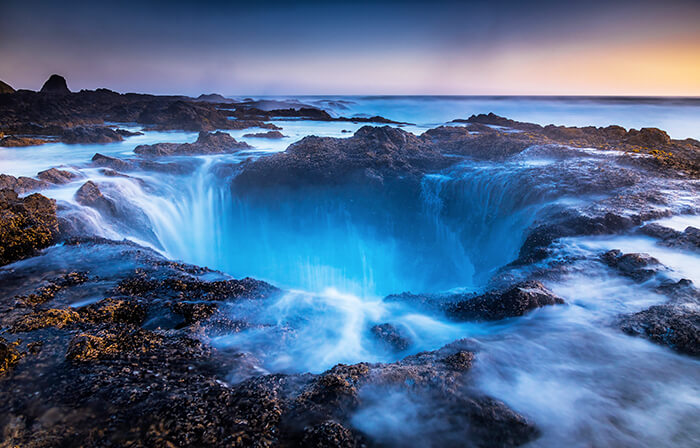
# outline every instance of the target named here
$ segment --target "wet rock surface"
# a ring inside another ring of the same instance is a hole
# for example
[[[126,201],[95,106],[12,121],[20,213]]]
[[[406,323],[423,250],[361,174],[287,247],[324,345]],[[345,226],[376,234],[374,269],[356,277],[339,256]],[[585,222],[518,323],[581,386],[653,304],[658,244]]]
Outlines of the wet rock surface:
[[[227,133],[223,132],[200,132],[197,140],[193,143],[176,144],[174,143],[160,143],[152,145],[139,145],[134,149],[134,153],[144,156],[194,155],[197,154],[217,154],[233,152],[243,149],[247,149],[252,148],[246,143],[237,141]]]
[[[127,137],[143,134],[140,132],[133,132],[122,129],[115,129],[110,127],[100,126],[77,126],[64,130],[61,136],[61,141],[70,144],[103,143],[110,143],[122,141]]]
[[[439,350],[413,355],[395,363],[339,365],[321,374],[259,375],[235,384],[225,380],[237,363],[248,361],[210,346],[198,336],[213,320],[218,305],[246,299],[262,306],[279,291],[268,284],[250,279],[236,280],[203,268],[167,261],[154,252],[131,243],[96,239],[75,239],[56,246],[10,270],[0,269],[0,326],[12,339],[0,339],[0,365],[4,379],[0,383],[0,425],[8,443],[24,446],[94,446],[138,444],[142,446],[194,445],[219,446],[371,446],[375,442],[356,426],[354,416],[369,406],[376,406],[380,391],[403,390],[431,404],[454,423],[435,439],[462,440],[469,446],[518,446],[537,437],[538,431],[531,422],[498,401],[470,389],[469,370],[478,359],[465,342],[456,342]],[[172,309],[184,316],[187,325],[169,326],[167,315]],[[79,272],[66,272],[66,261]],[[77,307],[72,305],[89,299],[94,302]],[[185,304],[205,304],[209,306],[186,308]]]
[[[281,139],[286,137],[285,135],[278,131],[267,131],[269,132],[257,133],[253,133],[245,134],[244,137],[249,138],[256,138],[277,139]]]
[[[243,167],[242,171],[234,180],[235,185],[248,188],[258,188],[273,185],[283,185],[298,186],[308,184],[314,185],[339,184],[350,181],[381,183],[387,180],[405,177],[416,177],[429,171],[439,170],[453,163],[418,137],[400,129],[389,127],[375,127],[365,126],[356,132],[353,137],[345,139],[317,137],[313,136],[307,137],[289,146],[285,152],[259,159]]]
[[[54,243],[58,234],[58,221],[56,215],[56,206],[54,201],[38,194],[33,194],[21,199],[13,190],[3,189],[0,193],[0,266],[34,255],[38,251]]]
[[[42,171],[37,174],[37,177],[43,181],[55,184],[64,184],[69,183],[80,176],[72,172],[55,168],[52,168],[47,170]]]

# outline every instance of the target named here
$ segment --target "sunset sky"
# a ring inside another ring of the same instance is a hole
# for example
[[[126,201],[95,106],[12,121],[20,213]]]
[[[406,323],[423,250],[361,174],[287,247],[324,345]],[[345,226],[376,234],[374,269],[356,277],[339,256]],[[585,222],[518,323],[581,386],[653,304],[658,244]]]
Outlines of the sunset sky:
[[[17,88],[38,89],[51,72],[65,75],[71,89],[106,87],[119,91],[195,94],[212,91],[227,94],[429,94],[626,95],[700,96],[700,1],[547,1],[526,3],[517,1],[431,2],[360,1],[346,2],[231,2],[123,1],[101,5],[96,2],[63,1],[3,0],[0,9],[0,79]]]

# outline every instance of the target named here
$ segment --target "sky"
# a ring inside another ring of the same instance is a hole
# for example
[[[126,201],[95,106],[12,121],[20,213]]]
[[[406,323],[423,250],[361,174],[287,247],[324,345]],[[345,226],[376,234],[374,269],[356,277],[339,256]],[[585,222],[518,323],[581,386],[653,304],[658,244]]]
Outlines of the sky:
[[[572,95],[700,96],[700,0],[679,0],[489,1],[315,1],[142,1],[129,0],[104,2],[16,0],[0,0],[0,79],[15,87],[38,90],[52,72],[65,76],[72,90],[106,87],[113,90],[188,95],[216,92],[228,95],[337,94]]]

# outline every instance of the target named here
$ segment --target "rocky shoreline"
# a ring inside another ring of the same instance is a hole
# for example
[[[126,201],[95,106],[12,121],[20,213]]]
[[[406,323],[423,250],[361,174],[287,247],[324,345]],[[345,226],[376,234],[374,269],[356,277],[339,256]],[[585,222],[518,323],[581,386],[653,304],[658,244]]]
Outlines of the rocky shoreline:
[[[119,204],[102,192],[99,184],[59,168],[39,172],[35,178],[0,175],[0,424],[7,446],[295,446],[340,447],[383,446],[354,425],[353,416],[367,405],[396,393],[407,394],[417,402],[430,403],[416,418],[440,420],[443,426],[426,436],[437,444],[488,447],[520,446],[541,436],[539,423],[479,389],[471,370],[481,362],[478,343],[462,338],[435,350],[408,355],[395,362],[340,364],[322,373],[268,373],[253,355],[217,348],[211,341],[219,335],[237,332],[260,325],[228,311],[230,305],[244,303],[253,309],[263,309],[285,292],[265,282],[249,278],[237,279],[210,269],[171,261],[136,243],[84,236],[57,208],[56,201],[31,192],[79,181],[83,183],[74,197],[78,203],[106,215],[120,216]],[[689,182],[700,175],[700,141],[672,139],[659,129],[542,127],[489,114],[475,116],[416,135],[392,126],[363,126],[351,138],[306,137],[277,154],[250,159],[232,167],[232,188],[243,195],[264,192],[274,198],[281,191],[356,184],[376,195],[415,196],[425,175],[456,167],[463,160],[509,161],[533,149],[559,157],[582,148],[613,152],[621,169],[599,170],[593,179],[579,178],[572,192],[621,191],[617,197],[599,201],[586,210],[564,210],[529,228],[517,259],[497,272],[484,293],[404,293],[385,296],[384,301],[430,310],[458,322],[510,322],[539,309],[573,306],[545,285],[579,260],[556,258],[559,241],[579,236],[642,233],[668,247],[700,251],[700,230],[690,227],[681,232],[648,221],[666,216],[660,199],[640,181],[646,176]],[[127,177],[139,171],[176,174],[192,172],[194,166],[171,156],[226,154],[252,148],[221,131],[251,127],[272,129],[252,137],[280,138],[274,118],[365,122],[356,118],[334,118],[321,109],[258,109],[253,102],[239,108],[215,95],[197,99],[114,93],[105,89],[70,93],[64,79],[52,77],[40,92],[0,92],[0,127],[6,144],[37,144],[36,136],[57,138],[66,143],[119,141],[130,133],[103,125],[107,122],[136,123],[152,129],[199,130],[197,141],[136,146],[132,159],[94,154],[91,163],[106,175]],[[620,333],[644,338],[685,356],[700,357],[700,292],[689,279],[673,280],[666,275],[667,268],[647,254],[606,251],[590,261],[669,299],[635,313],[620,316],[614,324]],[[412,347],[410,337],[389,322],[366,329],[390,350],[401,354]],[[396,123],[376,116],[369,122]]]

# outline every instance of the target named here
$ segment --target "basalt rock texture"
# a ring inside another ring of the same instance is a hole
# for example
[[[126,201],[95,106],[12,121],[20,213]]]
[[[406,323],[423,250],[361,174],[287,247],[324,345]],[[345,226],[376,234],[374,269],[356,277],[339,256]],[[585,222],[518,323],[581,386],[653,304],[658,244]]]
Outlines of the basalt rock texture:
[[[0,193],[0,266],[10,263],[35,254],[39,250],[49,246],[54,242],[58,234],[58,225],[55,202],[39,194],[34,194],[20,199],[13,190],[3,189]]]
[[[19,178],[10,175],[0,174],[0,189],[9,189],[14,191],[19,194],[23,194],[34,191],[49,187],[49,183],[43,180],[39,180],[23,176],[17,177]]]
[[[670,299],[667,303],[654,306],[642,311],[621,317],[619,324],[622,331],[631,335],[643,337],[659,344],[665,345],[680,353],[700,358],[700,293],[689,280],[684,279],[674,283],[665,283],[658,288],[659,292],[668,295]]]
[[[381,183],[385,180],[401,178],[416,178],[424,173],[449,166],[453,162],[441,154],[433,147],[427,144],[420,138],[403,130],[386,126],[382,127],[365,126],[357,131],[353,137],[345,139],[310,136],[289,146],[285,152],[259,159],[244,166],[241,173],[234,180],[235,185],[245,187],[256,188],[274,185],[287,185],[291,186],[340,184],[350,181]]]
[[[239,142],[227,133],[223,132],[200,132],[197,140],[193,143],[175,144],[177,143],[159,143],[152,145],[140,145],[135,148],[134,152],[139,155],[152,157],[159,156],[182,155],[211,154],[216,154],[234,152],[239,150],[252,148],[246,142]]]
[[[481,295],[471,294],[415,294],[405,293],[387,296],[384,300],[388,302],[399,302],[410,303],[416,306],[441,310],[450,317],[457,320],[478,321],[491,321],[522,316],[535,309],[552,305],[560,305],[566,302],[538,281],[525,281],[503,289],[489,291]]]
[[[578,147],[623,151],[633,154],[642,154],[647,156],[634,161],[648,167],[683,171],[694,176],[700,175],[700,142],[694,139],[676,140],[670,138],[665,131],[655,128],[632,129],[628,131],[619,126],[597,127],[570,127],[550,125],[544,127],[535,124],[519,122],[490,113],[474,115],[465,120],[456,120],[478,128],[479,133],[485,132],[484,125],[506,128],[508,140],[527,142],[534,144],[557,144]],[[497,129],[498,134],[505,134]]]
[[[143,134],[139,132],[132,132],[122,129],[115,129],[110,127],[100,126],[77,126],[63,131],[61,138],[62,142],[70,144],[99,143],[110,143],[122,141],[126,137]]]
[[[37,174],[37,177],[43,181],[55,184],[65,184],[70,182],[79,177],[78,175],[72,172],[55,168],[53,168],[46,170],[42,171]]]
[[[237,383],[226,381],[231,371],[245,367],[247,358],[211,347],[204,336],[220,324],[228,304],[242,300],[261,307],[278,294],[276,287],[251,279],[237,280],[204,268],[167,261],[151,251],[130,243],[96,239],[76,239],[51,248],[12,270],[0,269],[0,327],[9,337],[0,341],[0,423],[6,444],[31,447],[58,446],[315,446],[354,447],[375,445],[374,436],[357,428],[354,417],[366,409],[384,405],[381,397],[398,392],[407,393],[422,403],[421,417],[427,419],[433,414],[450,423],[429,435],[434,441],[477,447],[506,447],[522,445],[536,438],[539,432],[531,422],[502,403],[471,389],[470,368],[479,360],[467,341],[458,341],[436,351],[420,353],[394,363],[340,365],[320,374],[255,374]],[[184,311],[183,304],[199,305]]]

